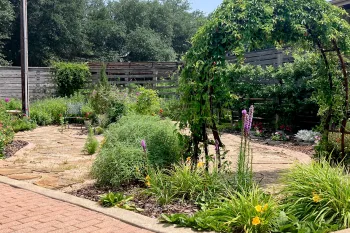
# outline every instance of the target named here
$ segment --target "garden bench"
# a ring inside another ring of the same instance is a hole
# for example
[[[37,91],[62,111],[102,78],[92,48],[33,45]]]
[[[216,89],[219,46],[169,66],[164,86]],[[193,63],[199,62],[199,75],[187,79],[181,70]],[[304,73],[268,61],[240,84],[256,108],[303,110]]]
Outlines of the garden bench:
[[[7,112],[10,116],[11,114],[11,119],[13,119],[17,117],[20,117],[22,115],[22,111],[20,110],[6,110],[6,114]]]
[[[67,109],[64,118],[64,122],[67,122],[67,120],[72,119],[74,119],[80,121],[84,121],[84,117],[82,117],[82,108],[83,104],[81,103],[68,103],[67,105]],[[69,121],[67,124],[69,129]],[[82,128],[84,124],[81,124],[81,128]]]
[[[22,111],[18,110],[7,110],[6,113],[7,113],[14,116],[19,115],[21,115]]]

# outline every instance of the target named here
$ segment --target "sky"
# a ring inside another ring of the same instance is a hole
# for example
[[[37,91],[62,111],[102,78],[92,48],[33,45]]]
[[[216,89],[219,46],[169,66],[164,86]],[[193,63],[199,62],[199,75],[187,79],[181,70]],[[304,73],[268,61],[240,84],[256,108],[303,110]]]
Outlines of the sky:
[[[224,0],[189,0],[189,1],[192,5],[192,9],[195,10],[200,10],[208,14],[215,10],[223,1]]]

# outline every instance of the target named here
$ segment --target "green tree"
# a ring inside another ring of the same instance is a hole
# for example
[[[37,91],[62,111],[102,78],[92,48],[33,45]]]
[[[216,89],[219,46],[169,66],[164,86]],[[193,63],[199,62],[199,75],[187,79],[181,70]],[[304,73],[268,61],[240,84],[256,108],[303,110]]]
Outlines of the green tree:
[[[73,60],[81,56],[89,51],[86,35],[84,31],[85,16],[86,10],[86,0],[32,0],[28,2],[28,26],[29,48],[29,64],[32,66],[38,66],[47,65],[51,59],[58,59]],[[7,57],[13,61],[15,65],[20,65],[20,45],[19,40],[20,36],[19,23],[20,14],[19,7],[20,1],[16,0],[10,0],[16,8],[16,23],[13,28],[13,34],[10,43],[6,45]]]
[[[175,60],[176,54],[172,47],[162,40],[161,36],[157,33],[150,29],[144,28],[137,28],[136,30],[131,32],[127,37],[127,48],[130,53],[129,56],[130,60],[135,61],[168,61]]]
[[[112,11],[111,9],[113,5],[112,3],[106,4],[104,0],[89,0],[87,8],[87,22],[85,28],[89,42],[92,47],[92,53],[87,55],[87,59],[93,59],[105,61],[116,61],[120,60],[120,56],[126,53],[125,48],[126,32],[126,28],[124,22],[113,19]]]
[[[187,0],[157,0],[151,1],[135,0],[106,1],[102,0],[30,0],[28,4],[29,50],[29,65],[34,66],[41,66],[48,65],[50,60],[81,61],[101,60],[106,61],[115,61],[128,60],[132,61],[169,60],[179,59],[190,47],[190,39],[205,19],[204,15],[199,12],[190,12],[190,6]],[[14,65],[20,65],[20,41],[19,0],[9,0],[14,6],[16,19],[14,25],[4,32],[12,32],[11,39],[6,41],[4,52],[8,60],[12,61]],[[153,48],[155,42],[159,44],[161,48]],[[139,50],[134,44],[141,45]],[[137,42],[133,35],[140,40]],[[144,51],[150,48],[149,52]],[[146,38],[145,42],[141,41]]]
[[[4,59],[3,48],[4,43],[8,38],[9,40],[11,26],[14,19],[14,12],[13,7],[9,0],[0,0],[0,65],[5,65],[9,63]]]

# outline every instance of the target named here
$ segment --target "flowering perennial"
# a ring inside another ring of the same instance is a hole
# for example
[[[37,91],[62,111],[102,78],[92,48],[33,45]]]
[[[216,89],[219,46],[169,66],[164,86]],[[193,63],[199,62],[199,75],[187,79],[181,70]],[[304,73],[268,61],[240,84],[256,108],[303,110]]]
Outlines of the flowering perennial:
[[[141,145],[145,153],[146,153],[146,150],[147,148],[145,140],[141,140]]]
[[[252,224],[255,226],[259,225],[260,223],[261,225],[261,221],[259,217],[257,216],[252,219]]]
[[[244,129],[245,136],[248,136],[250,131],[252,127],[252,124],[254,112],[254,107],[253,105],[249,108],[249,112],[247,114],[247,110],[243,110],[242,113]]]

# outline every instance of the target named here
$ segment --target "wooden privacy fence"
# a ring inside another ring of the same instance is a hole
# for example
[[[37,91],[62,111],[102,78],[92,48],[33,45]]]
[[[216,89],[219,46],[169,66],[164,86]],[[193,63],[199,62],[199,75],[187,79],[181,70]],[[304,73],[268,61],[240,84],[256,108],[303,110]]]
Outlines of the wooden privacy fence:
[[[143,85],[154,89],[158,89],[161,95],[173,95],[178,84],[178,77],[180,69],[183,64],[182,62],[115,62],[111,63],[105,63],[107,76],[110,83],[119,86],[127,86],[131,84],[138,85]],[[103,63],[88,63],[90,70],[92,74],[92,79],[93,83],[97,83],[99,79]]]
[[[290,63],[294,61],[293,57],[291,55],[287,55],[284,50],[278,50],[274,48],[272,49],[268,49],[262,50],[246,53],[244,57],[245,57],[244,63],[258,66],[259,65],[263,67],[270,66],[278,67],[279,66],[285,63]],[[229,53],[228,52],[226,59],[231,63],[237,62],[237,58]]]
[[[29,80],[29,92],[30,98],[34,99],[38,99],[50,96],[54,93],[54,82],[53,84],[50,68],[38,67],[30,67],[28,76]],[[12,98],[21,98],[21,71],[20,67],[0,67],[0,98],[2,99],[7,97]]]
[[[118,63],[116,62],[106,63],[106,73],[110,83],[120,86],[127,86],[131,84],[142,85],[159,90],[160,95],[174,95],[178,84],[178,77],[183,62],[124,62]],[[31,99],[37,99],[54,95],[54,83],[51,74],[51,68],[43,68],[33,67],[29,69],[29,90]],[[10,97],[13,98],[21,98],[21,88],[20,67],[0,67],[0,98]],[[292,57],[284,54],[282,50],[268,49],[259,51],[247,53],[245,56],[245,63],[249,63],[255,65],[267,66],[268,65],[277,66],[287,62],[293,62]],[[92,76],[92,82],[97,84],[100,74],[102,63],[91,63],[89,65]],[[237,57],[227,54],[227,60],[230,62],[235,62]]]
[[[181,62],[127,62],[125,63],[106,63],[107,68],[106,72],[110,83],[119,86],[127,86],[131,84],[142,85],[157,89],[164,95],[175,94],[173,89],[177,87],[177,78],[179,73],[179,69],[182,64]],[[29,94],[31,99],[38,99],[54,95],[55,87],[52,76],[51,69],[46,67],[41,68],[35,67],[31,67],[29,70]],[[4,98],[8,97],[13,98],[21,98],[21,72],[20,67],[0,67],[0,98]],[[100,71],[102,67],[102,63],[89,63],[90,70],[92,74],[92,82],[97,83],[100,76]]]

